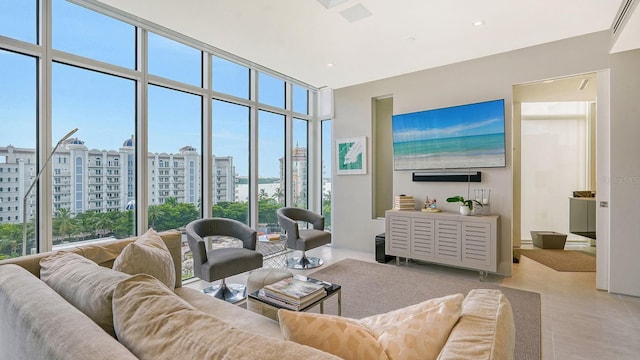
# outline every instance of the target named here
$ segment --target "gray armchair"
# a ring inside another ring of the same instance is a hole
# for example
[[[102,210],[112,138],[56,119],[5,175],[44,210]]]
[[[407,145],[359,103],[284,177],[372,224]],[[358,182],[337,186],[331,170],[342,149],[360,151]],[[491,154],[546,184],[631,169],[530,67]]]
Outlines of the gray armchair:
[[[221,280],[221,284],[205,289],[205,292],[211,294],[216,297],[232,303],[246,298],[246,286],[239,284],[226,284],[225,278],[262,267],[263,263],[263,256],[256,249],[257,234],[255,230],[236,220],[221,218],[208,218],[193,221],[186,226],[187,240],[193,256],[194,275],[205,281],[210,282]],[[210,236],[227,236],[236,238],[242,241],[243,248],[221,248],[207,251],[204,238]]]
[[[323,245],[331,243],[331,233],[324,230],[324,217],[317,213],[304,209],[289,207],[285,207],[277,210],[277,216],[280,226],[285,230],[287,238],[287,247],[291,249],[302,251],[302,256],[287,259],[287,267],[297,269],[308,269],[317,267],[323,265],[323,259],[316,257],[307,257],[305,254],[306,251]],[[299,222],[304,222],[312,225],[313,229],[299,229]]]

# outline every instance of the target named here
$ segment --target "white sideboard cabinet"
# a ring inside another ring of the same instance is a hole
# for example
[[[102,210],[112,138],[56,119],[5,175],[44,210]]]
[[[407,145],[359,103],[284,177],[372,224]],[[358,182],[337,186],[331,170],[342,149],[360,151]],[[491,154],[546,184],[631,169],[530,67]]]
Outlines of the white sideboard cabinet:
[[[449,212],[431,213],[419,211],[409,211],[387,210],[385,214],[386,220],[386,233],[385,246],[386,254],[411,259],[465,268],[480,271],[481,278],[486,277],[488,272],[496,272],[498,267],[500,215],[474,216],[464,216]]]

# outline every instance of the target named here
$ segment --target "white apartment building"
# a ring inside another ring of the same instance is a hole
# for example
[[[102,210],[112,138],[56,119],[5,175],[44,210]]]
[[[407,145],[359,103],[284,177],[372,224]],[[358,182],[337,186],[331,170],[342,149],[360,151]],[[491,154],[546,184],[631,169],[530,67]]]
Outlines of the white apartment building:
[[[87,211],[105,212],[135,208],[135,141],[133,137],[126,140],[118,150],[105,150],[89,149],[82,140],[75,138],[68,139],[61,145],[51,159],[53,174],[53,210],[64,208],[75,214]],[[201,156],[193,146],[185,146],[176,153],[148,153],[148,159],[150,183],[148,189],[149,204],[154,205],[162,204],[170,197],[176,198],[179,203],[191,203],[198,207],[201,196]],[[9,145],[0,149],[0,223],[22,223],[22,207],[24,195],[37,174],[35,163],[35,149],[19,148]],[[232,157],[214,157],[214,177],[213,202],[232,201],[235,197],[235,171]],[[36,191],[32,191],[27,200],[27,218],[32,219],[35,215],[35,199]]]
[[[213,161],[214,164],[213,169],[213,185],[212,194],[213,204],[220,202],[234,202],[236,198],[236,182],[237,173],[236,175],[232,156],[220,157],[214,156]]]
[[[303,205],[307,205],[307,196],[308,190],[307,183],[308,179],[307,160],[307,148],[296,146],[292,152],[292,160],[291,164],[292,168],[292,180],[291,187],[292,203],[299,206]],[[280,158],[280,189],[285,189],[285,177],[284,158]]]

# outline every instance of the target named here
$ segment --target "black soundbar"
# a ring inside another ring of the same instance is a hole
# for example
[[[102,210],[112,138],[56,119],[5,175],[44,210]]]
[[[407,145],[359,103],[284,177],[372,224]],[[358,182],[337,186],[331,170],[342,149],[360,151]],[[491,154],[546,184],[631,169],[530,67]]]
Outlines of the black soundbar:
[[[450,173],[446,172],[438,173],[412,173],[412,180],[415,182],[481,182],[481,173],[482,172],[478,171],[470,174],[464,173]]]

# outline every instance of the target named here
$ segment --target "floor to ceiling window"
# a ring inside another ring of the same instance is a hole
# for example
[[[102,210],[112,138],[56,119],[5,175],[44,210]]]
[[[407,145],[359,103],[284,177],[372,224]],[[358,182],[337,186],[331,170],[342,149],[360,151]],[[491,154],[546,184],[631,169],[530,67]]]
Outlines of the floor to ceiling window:
[[[23,199],[30,183],[37,173],[35,151],[35,143],[37,116],[37,107],[36,58],[6,51],[0,50],[0,110],[0,124],[4,124],[0,133],[0,258],[18,256],[23,253]],[[34,234],[36,214],[35,191],[32,191],[27,199],[28,239],[26,254],[37,250]],[[8,124],[20,124],[20,126],[12,126]]]
[[[331,120],[323,120],[321,123],[321,155],[322,171],[321,175],[322,193],[321,204],[322,213],[325,217],[325,228],[329,230],[331,229],[331,222],[332,178],[332,124]]]
[[[52,236],[53,246],[67,242],[111,236],[119,238],[135,235],[134,212],[126,207],[128,198],[125,194],[130,179],[122,176],[126,171],[126,157],[135,154],[135,145],[130,138],[135,132],[135,82],[130,80],[55,62],[52,67],[52,140],[57,141],[74,128],[78,128],[78,133],[65,141],[53,156],[51,162],[53,170],[52,179],[53,188],[52,209],[54,214]],[[75,166],[79,158],[84,166]]]
[[[291,206],[308,209],[308,200],[307,196],[308,190],[308,121],[295,118],[293,120],[293,137],[291,163],[291,182],[290,186],[292,199]]]
[[[0,137],[0,256],[19,256],[22,252],[22,211],[27,210],[29,251],[46,251],[65,243],[123,237],[143,233],[149,226],[159,230],[183,228],[190,220],[204,216],[222,216],[237,219],[265,233],[280,232],[274,212],[283,205],[308,207],[313,194],[308,187],[310,148],[309,124],[314,120],[311,103],[316,93],[314,89],[164,28],[121,13],[117,19],[64,0],[0,0],[0,118],[3,124],[21,124],[3,127]],[[37,165],[50,155],[58,140],[75,128],[77,132],[60,144],[51,158],[50,167],[28,198],[27,208],[22,205],[22,197],[39,170]],[[108,6],[92,1],[89,7],[97,9]],[[139,159],[140,149],[148,151]],[[186,246],[183,259],[189,258]]]
[[[291,205],[295,207],[305,208],[309,208],[308,195],[308,173],[309,143],[308,138],[309,130],[308,121],[294,116],[292,124],[293,142],[292,140],[291,171],[291,182],[290,186],[291,192]],[[308,90],[300,86],[294,85],[292,88],[292,110],[296,113],[308,115],[309,111],[309,105]]]
[[[212,109],[212,143],[213,161],[211,189],[213,209],[212,216],[234,219],[246,224],[250,224],[249,207],[252,198],[249,185],[249,141],[250,109],[246,106],[218,100],[213,100]]]
[[[201,206],[201,175],[199,171],[201,167],[201,97],[194,95],[153,85],[148,87],[148,176],[147,180],[149,209],[148,213],[149,225],[159,231],[183,227],[189,222],[199,217]]]
[[[284,201],[286,189],[284,185],[285,174],[287,163],[285,160],[285,116],[267,111],[260,111],[258,117],[258,131],[259,135],[258,142],[258,162],[259,166],[258,173],[258,183],[259,187],[258,200],[258,226],[259,232],[266,234],[279,233],[280,231],[276,215],[277,209],[285,205]]]

